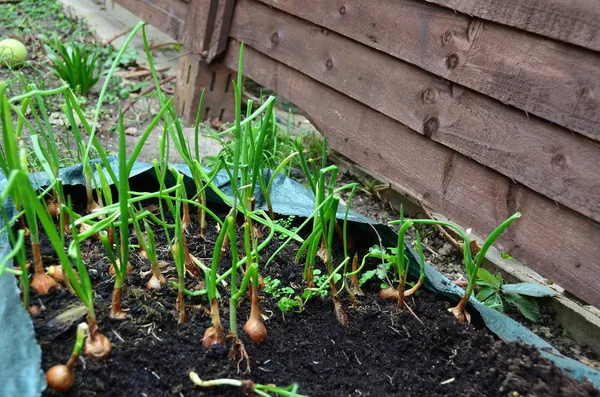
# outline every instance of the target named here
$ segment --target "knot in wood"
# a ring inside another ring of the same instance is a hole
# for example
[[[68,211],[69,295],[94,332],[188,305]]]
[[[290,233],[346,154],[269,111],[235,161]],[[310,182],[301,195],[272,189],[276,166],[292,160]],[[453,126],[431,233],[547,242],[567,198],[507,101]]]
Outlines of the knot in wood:
[[[274,32],[273,32],[270,38],[270,40],[273,45],[277,45],[279,42],[279,35],[277,31],[276,31]]]
[[[438,131],[439,127],[439,121],[438,117],[432,116],[425,120],[424,124],[423,125],[423,132],[426,137],[430,138]]]
[[[446,67],[450,70],[452,70],[456,68],[459,62],[459,58],[457,54],[456,53],[452,53],[447,57],[445,61]]]
[[[437,96],[437,91],[435,88],[429,87],[422,92],[422,99],[425,104],[431,104],[435,103]]]
[[[567,167],[567,161],[566,157],[562,154],[558,153],[553,156],[551,162],[552,166],[555,168],[563,169]]]
[[[450,30],[449,30],[444,33],[443,33],[441,37],[442,41],[442,45],[446,45],[450,43],[452,40],[454,36],[454,33]]]
[[[342,5],[339,9],[339,14],[341,15],[345,15],[346,11],[346,7]]]
[[[331,59],[329,57],[326,61],[325,65],[327,70],[331,70],[333,66],[333,63]]]

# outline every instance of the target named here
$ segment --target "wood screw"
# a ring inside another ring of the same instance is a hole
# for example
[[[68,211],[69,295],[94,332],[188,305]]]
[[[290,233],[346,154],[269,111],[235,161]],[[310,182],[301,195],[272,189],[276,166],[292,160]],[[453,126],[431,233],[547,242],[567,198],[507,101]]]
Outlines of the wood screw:
[[[341,6],[339,9],[339,14],[341,15],[345,15],[346,11],[346,10],[345,6]]]

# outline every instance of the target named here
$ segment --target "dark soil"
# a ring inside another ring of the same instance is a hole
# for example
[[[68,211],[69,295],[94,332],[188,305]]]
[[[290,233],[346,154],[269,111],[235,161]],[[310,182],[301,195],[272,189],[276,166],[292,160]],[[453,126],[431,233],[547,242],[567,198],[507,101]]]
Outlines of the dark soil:
[[[566,356],[585,363],[595,369],[600,370],[600,356],[588,346],[571,339],[557,319],[553,308],[549,306],[549,299],[539,299],[541,317],[539,321],[534,322],[524,317],[513,305],[505,304],[505,314],[520,323],[545,340]],[[432,226],[420,225],[419,229],[421,236],[425,259],[439,271],[452,281],[463,282],[467,281],[462,255],[462,252],[453,247],[443,235]],[[371,219],[384,224],[388,222],[399,218],[399,211],[390,205],[386,186],[374,180],[374,183],[363,183],[356,192],[352,202],[352,209]],[[356,182],[356,176],[346,173],[341,176],[340,185]],[[413,229],[408,229],[407,240],[414,248],[415,240],[415,234]],[[427,216],[423,213],[408,213],[408,216],[421,218]],[[341,158],[339,154],[335,156]]]
[[[375,286],[367,287],[356,308],[352,308],[349,301],[342,300],[351,323],[346,329],[336,322],[330,297],[310,299],[301,313],[287,312],[284,317],[277,307],[277,300],[263,293],[262,311],[271,318],[267,322],[268,340],[260,346],[253,343],[239,330],[250,359],[252,373],[238,373],[236,362],[229,358],[230,339],[226,346],[203,350],[201,344],[203,333],[210,324],[205,297],[187,297],[189,322],[178,326],[173,316],[176,293],[170,286],[150,293],[144,289],[148,276],[142,277],[141,273],[149,270],[149,265],[136,254],[130,255],[135,271],[128,279],[124,303],[129,308],[131,317],[124,321],[108,320],[113,279],[107,274],[108,264],[98,242],[87,241],[84,254],[95,288],[95,303],[100,329],[113,343],[113,353],[104,363],[80,358],[76,371],[76,384],[68,396],[243,396],[238,389],[230,387],[200,389],[189,380],[189,371],[195,371],[205,380],[219,378],[249,379],[258,383],[286,386],[298,382],[301,394],[312,396],[390,396],[394,395],[487,396],[600,396],[591,384],[575,381],[531,347],[496,340],[487,330],[457,322],[446,310],[452,304],[426,291],[408,301],[420,321],[407,312],[398,313],[396,303],[384,302],[375,297]],[[78,300],[64,289],[45,296],[33,296],[32,303],[43,305],[43,312],[34,319],[37,338],[43,350],[43,370],[68,360],[74,341],[76,323],[83,321],[83,314],[76,316],[71,325],[59,327],[51,319],[78,304]],[[269,266],[261,270],[263,276],[279,279],[282,286],[290,286],[301,294],[302,265],[294,263],[295,247],[288,246]],[[211,221],[206,242],[197,236],[198,225],[195,221],[189,229],[188,240],[191,252],[209,264],[217,229]],[[224,328],[228,330],[228,292],[222,288],[221,315]],[[165,248],[160,258],[167,262],[164,272],[167,279],[177,276]],[[249,312],[249,305],[246,299],[238,309],[238,324],[242,327]],[[262,257],[266,259],[281,241],[275,238]],[[200,282],[187,277],[187,288],[194,290]],[[52,263],[53,251],[44,252],[46,266]],[[45,396],[64,395],[47,389]],[[223,271],[229,259],[227,254],[222,261]]]

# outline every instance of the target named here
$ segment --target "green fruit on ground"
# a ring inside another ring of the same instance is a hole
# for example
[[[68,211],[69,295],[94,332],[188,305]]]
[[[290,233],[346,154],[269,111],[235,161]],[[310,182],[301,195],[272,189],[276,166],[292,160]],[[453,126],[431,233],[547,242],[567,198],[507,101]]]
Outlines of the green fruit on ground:
[[[0,42],[0,66],[6,66],[13,67],[25,61],[27,57],[27,50],[23,43],[18,40],[14,39],[6,39],[1,41]]]

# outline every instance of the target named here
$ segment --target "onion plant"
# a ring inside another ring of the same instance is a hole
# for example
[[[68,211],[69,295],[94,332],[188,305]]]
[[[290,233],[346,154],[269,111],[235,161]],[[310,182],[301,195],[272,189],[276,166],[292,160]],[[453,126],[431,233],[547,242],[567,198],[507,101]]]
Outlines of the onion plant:
[[[140,247],[140,251],[139,253],[141,257],[148,260],[151,266],[151,271],[152,275],[146,286],[148,290],[153,289],[158,290],[166,284],[166,280],[161,271],[158,261],[158,256],[156,246],[156,238],[151,226],[147,220],[143,219],[144,231],[142,231],[138,217],[141,211],[138,210],[136,213],[131,213],[130,215],[133,220],[134,229]]]
[[[126,318],[126,314],[121,307],[123,290],[129,261],[129,236],[130,232],[129,228],[130,214],[129,189],[129,174],[126,153],[126,144],[122,116],[120,113],[119,122],[119,152],[118,181],[117,185],[119,204],[119,216],[118,239],[115,238],[116,252],[116,256],[106,231],[101,233],[101,240],[106,250],[107,255],[115,270],[115,282],[114,286],[110,313],[110,317],[114,319],[122,319]]]
[[[461,321],[465,321],[470,322],[470,316],[466,309],[466,305],[472,294],[476,284],[478,270],[484,259],[489,249],[506,228],[515,220],[521,217],[521,213],[517,212],[500,224],[484,241],[479,252],[474,257],[472,254],[470,233],[457,225],[451,222],[427,219],[410,219],[393,221],[389,224],[400,224],[401,229],[407,224],[418,224],[439,225],[453,229],[463,238],[463,259],[468,280],[468,283],[464,294],[457,305],[449,310],[455,317]]]
[[[2,124],[2,141],[4,150],[2,156],[0,156],[0,166],[7,177],[14,171],[21,171],[27,179],[28,172],[26,151],[24,149],[22,140],[15,133],[13,125],[13,120],[10,111],[8,99],[6,96],[6,84],[0,81],[0,121]],[[47,294],[51,288],[56,287],[56,282],[49,276],[45,273],[42,260],[38,226],[38,221],[36,212],[31,205],[26,205],[22,200],[22,186],[16,183],[10,191],[12,200],[19,212],[22,207],[29,229],[29,235],[31,243],[33,261],[34,273],[30,286],[41,294]]]
[[[183,174],[177,174],[177,183],[179,187],[176,192],[175,215],[174,213],[175,221],[174,241],[171,247],[172,255],[176,266],[178,277],[178,291],[176,305],[176,314],[178,323],[182,324],[187,322],[187,317],[185,309],[185,296],[184,291],[185,283],[184,279],[185,275],[186,254],[190,255],[187,251],[187,246],[184,240],[184,231],[183,220],[181,214],[182,210],[181,209],[183,204],[181,200],[184,193],[185,187],[183,184]]]
[[[89,326],[85,323],[80,323],[77,328],[76,340],[73,350],[69,359],[65,365],[56,365],[50,368],[46,373],[46,378],[48,386],[53,389],[62,392],[68,392],[74,384],[75,378],[74,368],[81,353],[83,348],[85,339],[88,335],[89,331]]]
[[[216,344],[223,345],[225,340],[223,327],[221,323],[219,307],[216,287],[217,283],[217,275],[218,267],[221,255],[221,250],[224,240],[229,228],[225,226],[222,226],[214,247],[210,271],[206,277],[206,283],[208,299],[210,303],[210,314],[212,326],[205,331],[202,341],[203,348],[207,349]]]
[[[64,239],[59,234],[50,215],[39,199],[29,180],[28,175],[25,171],[19,169],[11,171],[5,189],[0,195],[3,200],[7,194],[17,186],[19,187],[19,196],[27,212],[34,212],[57,255],[63,269],[69,280],[70,285],[84,305],[87,312],[87,321],[90,331],[90,336],[86,342],[86,354],[92,358],[99,360],[105,359],[111,352],[112,346],[109,340],[99,332],[93,304],[93,292],[91,282],[80,252],[80,244],[82,240],[78,234],[76,228],[73,228],[73,238],[68,250],[65,250]],[[114,220],[114,215],[98,223],[97,228],[101,229]],[[76,219],[70,205],[66,208],[70,219]],[[77,271],[72,268],[71,262],[75,263]]]
[[[190,378],[195,385],[202,387],[229,386],[238,387],[244,395],[248,395],[255,394],[262,397],[268,397],[272,394],[288,397],[308,397],[297,393],[298,385],[294,384],[287,387],[280,387],[270,384],[267,385],[254,383],[250,380],[222,379],[217,379],[205,381],[201,380],[196,372],[190,372]]]
[[[25,230],[19,229],[16,237],[11,227],[8,227],[9,241],[12,247],[11,251],[4,256],[0,262],[0,278],[6,272],[20,277],[20,288],[22,296],[22,301],[25,309],[29,310],[29,277],[26,260],[25,241]],[[13,268],[7,267],[7,264],[15,258],[20,270]],[[2,210],[2,214],[6,225],[8,224],[6,215]],[[3,204],[0,197],[0,205]]]

